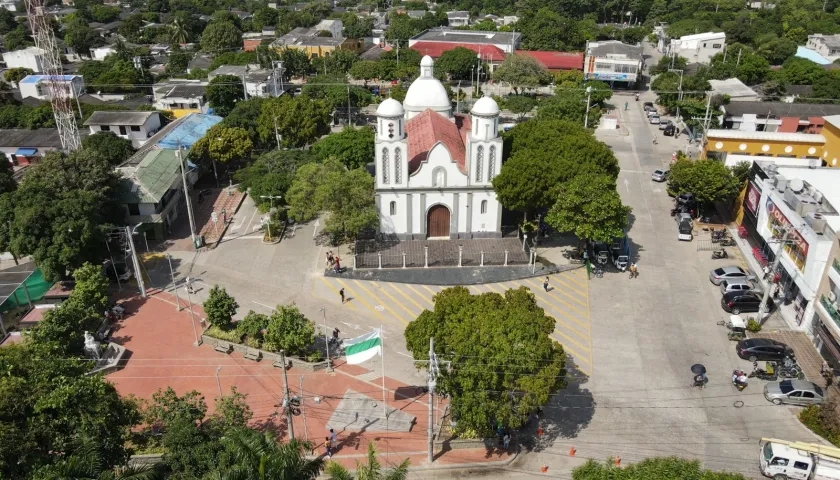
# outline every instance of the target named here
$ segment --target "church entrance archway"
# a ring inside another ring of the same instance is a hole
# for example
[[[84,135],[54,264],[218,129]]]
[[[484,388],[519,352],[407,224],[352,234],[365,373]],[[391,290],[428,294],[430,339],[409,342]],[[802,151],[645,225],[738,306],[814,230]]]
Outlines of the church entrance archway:
[[[427,238],[444,238],[449,239],[450,231],[450,211],[445,205],[435,205],[429,209],[427,216]]]

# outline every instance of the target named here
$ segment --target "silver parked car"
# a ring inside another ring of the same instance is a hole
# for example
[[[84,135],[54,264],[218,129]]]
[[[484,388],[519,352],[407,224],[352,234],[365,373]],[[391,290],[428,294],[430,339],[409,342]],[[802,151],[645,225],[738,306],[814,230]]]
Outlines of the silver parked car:
[[[666,169],[657,169],[652,172],[651,179],[657,182],[663,182],[667,180],[670,174],[670,170]]]
[[[784,403],[788,404],[805,405],[805,406],[824,403],[826,395],[822,388],[811,382],[793,379],[767,383],[764,388],[764,395],[767,400],[777,405]]]
[[[719,285],[722,281],[731,279],[750,280],[754,280],[755,276],[738,266],[726,266],[711,270],[709,277],[710,281],[715,285]]]
[[[720,284],[720,290],[723,295],[729,292],[736,292],[734,291],[743,292],[753,290],[753,285],[749,280],[745,279],[729,279],[723,280]]]

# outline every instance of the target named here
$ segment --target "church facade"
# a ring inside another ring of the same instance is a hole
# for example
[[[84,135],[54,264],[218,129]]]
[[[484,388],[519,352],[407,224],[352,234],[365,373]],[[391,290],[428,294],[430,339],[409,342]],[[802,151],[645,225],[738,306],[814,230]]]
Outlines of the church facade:
[[[499,130],[499,107],[491,97],[484,97],[476,102],[468,115],[454,114],[445,88],[433,75],[433,60],[427,56],[422,59],[420,77],[412,83],[402,104],[392,98],[384,101],[378,106],[375,148],[376,203],[380,216],[380,234],[405,240],[420,239],[459,239],[500,237],[502,210],[492,186],[492,179],[500,173],[502,162],[502,141]]]

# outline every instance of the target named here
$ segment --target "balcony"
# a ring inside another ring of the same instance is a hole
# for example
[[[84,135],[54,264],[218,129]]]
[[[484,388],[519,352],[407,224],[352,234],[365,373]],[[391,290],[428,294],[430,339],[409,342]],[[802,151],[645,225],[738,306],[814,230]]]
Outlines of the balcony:
[[[836,257],[832,263],[832,268],[828,270],[828,275],[831,281],[836,285],[840,285],[840,261]]]
[[[840,325],[840,313],[835,305],[834,306],[825,295],[821,295],[820,302],[822,306],[834,321],[838,325]]]
[[[840,274],[840,260],[839,260],[836,258],[834,258],[832,266],[836,273]]]

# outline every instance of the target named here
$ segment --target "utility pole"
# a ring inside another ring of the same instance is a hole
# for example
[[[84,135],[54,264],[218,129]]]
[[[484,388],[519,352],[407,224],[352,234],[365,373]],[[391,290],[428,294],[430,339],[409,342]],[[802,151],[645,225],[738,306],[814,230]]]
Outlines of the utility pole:
[[[584,122],[584,127],[588,129],[588,118],[590,107],[590,103],[592,87],[588,86],[585,91],[586,91],[587,95],[587,101],[585,117]]]
[[[286,409],[287,419],[291,439],[294,440],[295,436],[293,422],[292,406],[290,402],[290,394],[288,384],[286,359],[285,354],[285,350],[281,350],[280,352],[283,371],[283,380],[285,396],[282,406]]]
[[[141,296],[145,298],[147,296],[143,279],[142,273],[140,269],[141,265],[139,261],[133,239],[133,235],[137,227],[143,224],[138,224],[132,229],[129,227],[125,227],[125,231],[131,252],[136,276]]]
[[[281,143],[280,136],[277,123],[277,118],[279,117],[274,117],[274,121],[275,137],[277,145],[277,149],[280,150],[281,148]]]
[[[331,363],[331,359],[330,355],[329,344],[328,332],[329,332],[326,321],[326,307],[322,306],[320,310],[323,314],[323,321],[324,335],[326,347],[326,356],[328,365],[327,367],[328,373],[333,371]]]
[[[347,86],[348,102],[348,125],[352,127],[351,110],[351,101],[349,85],[350,87],[349,83]]]
[[[784,230],[784,233],[779,243],[779,245],[775,253],[775,257],[769,271],[769,275],[774,275],[781,260],[784,246],[788,241],[790,234],[796,230],[792,225],[788,225]],[[758,315],[760,324],[763,324],[765,320],[765,316],[771,291],[772,281],[768,279],[768,285],[764,292],[759,308]]]
[[[182,149],[179,141],[178,148],[176,152],[181,169],[183,185],[183,192],[185,199],[193,244],[195,248],[199,248],[197,237],[195,231],[195,224],[191,201],[190,199],[186,174],[186,159],[183,158]]]
[[[173,289],[176,299],[177,311],[181,311],[180,301],[178,293],[173,269],[170,255],[166,253],[166,257],[168,261],[171,274],[172,283]]]
[[[428,372],[429,407],[428,445],[428,459],[429,463],[433,463],[434,449],[434,400],[437,378],[439,374],[439,364],[434,349],[434,338],[430,337],[429,363]]]
[[[274,90],[275,96],[280,96],[280,92],[284,90],[283,80],[282,76],[283,74],[282,67],[283,61],[272,61],[273,76],[274,84]],[[278,90],[277,86],[278,72],[278,68],[280,71],[279,77],[280,79],[280,90]]]
[[[740,63],[741,53],[742,55],[742,49],[739,49],[739,51],[736,63],[736,67],[738,67]]]

